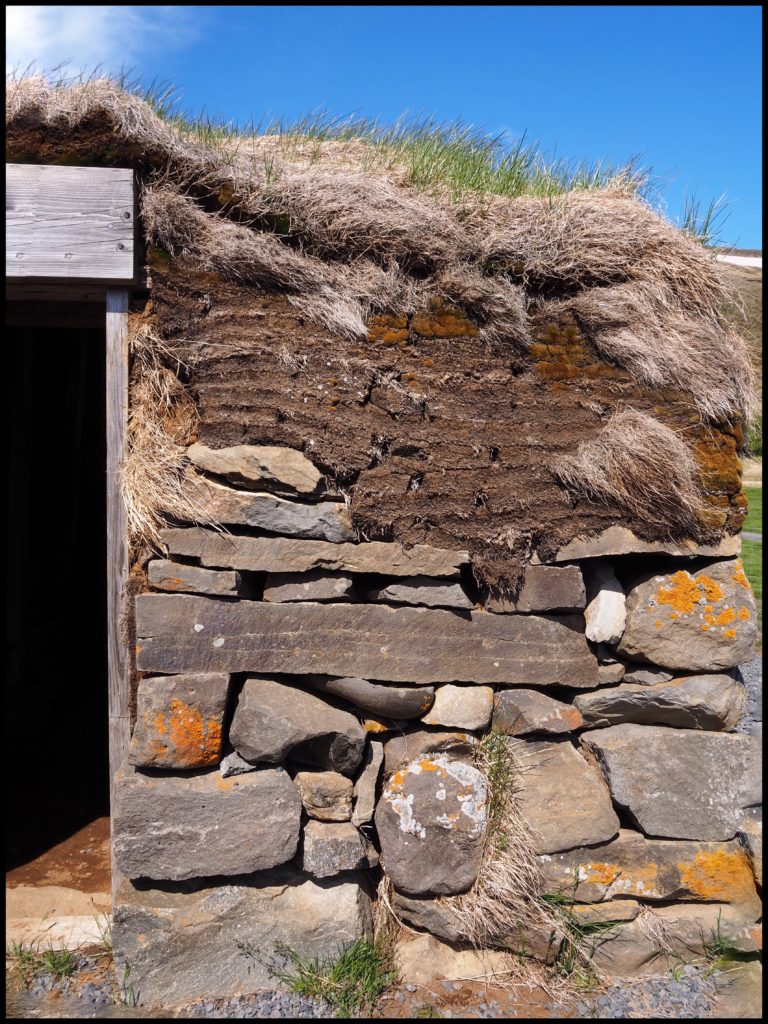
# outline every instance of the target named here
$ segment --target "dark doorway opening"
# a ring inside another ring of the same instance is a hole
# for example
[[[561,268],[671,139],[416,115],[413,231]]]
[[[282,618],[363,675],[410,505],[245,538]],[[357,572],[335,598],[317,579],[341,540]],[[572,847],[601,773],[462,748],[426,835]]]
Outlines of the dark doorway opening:
[[[6,801],[7,871],[20,868],[95,821],[109,816],[107,674],[105,443],[105,338],[103,305],[94,303],[87,313],[68,302],[69,322],[57,326],[53,303],[8,303],[5,370],[8,507],[7,521],[6,682]]]

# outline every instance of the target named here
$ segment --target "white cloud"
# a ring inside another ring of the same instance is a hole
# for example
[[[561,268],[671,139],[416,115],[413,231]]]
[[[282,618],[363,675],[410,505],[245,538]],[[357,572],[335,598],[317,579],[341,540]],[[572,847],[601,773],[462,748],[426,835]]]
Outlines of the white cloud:
[[[142,58],[156,53],[184,47],[197,38],[198,32],[193,15],[194,8],[167,6],[148,7],[128,6],[6,6],[6,71],[17,69],[23,71],[32,65],[39,72],[67,63],[67,73],[91,72],[98,66],[109,72],[131,67],[141,73]]]

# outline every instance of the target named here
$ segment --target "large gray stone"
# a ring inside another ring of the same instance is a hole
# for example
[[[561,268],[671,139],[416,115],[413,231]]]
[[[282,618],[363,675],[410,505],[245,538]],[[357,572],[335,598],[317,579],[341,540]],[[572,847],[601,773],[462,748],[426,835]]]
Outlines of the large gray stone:
[[[521,813],[536,834],[536,852],[551,853],[579,846],[609,841],[619,832],[619,821],[613,809],[608,789],[600,773],[566,740],[541,741],[510,738],[508,742],[521,767],[517,797]]]
[[[626,620],[626,600],[623,588],[616,576],[609,562],[597,561],[585,570],[587,594],[587,603],[584,613],[587,637],[594,642],[613,644],[618,642],[624,631]]]
[[[241,445],[215,450],[201,444],[194,444],[186,450],[187,456],[198,469],[223,477],[231,483],[253,490],[264,490],[312,496],[320,493],[322,489],[322,476],[316,468],[302,453],[286,447]]]
[[[495,613],[516,613],[581,611],[585,606],[585,590],[581,569],[575,565],[560,567],[536,565],[530,565],[526,567],[523,584],[516,598],[488,596],[485,602],[485,609]]]
[[[194,769],[217,764],[222,757],[223,743],[222,731],[231,677],[223,673],[199,673],[185,675],[144,678],[139,681],[137,692],[137,715],[127,759],[132,765],[155,768]]]
[[[727,560],[663,575],[646,573],[634,580],[628,588],[626,629],[616,650],[627,658],[651,662],[666,668],[691,672],[716,672],[736,667],[753,657],[757,620],[755,601],[740,560]]]
[[[746,691],[743,685],[730,675],[709,675],[687,676],[651,685],[625,684],[591,693],[577,695],[574,701],[588,727],[601,727],[628,722],[715,731],[732,729],[740,719],[746,703]]]
[[[230,729],[230,741],[241,756],[253,762],[279,763],[289,756],[301,763],[311,764],[346,774],[353,774],[362,759],[365,740],[364,731],[354,716],[329,705],[318,697],[286,684],[267,679],[248,678],[241,691]]]
[[[371,898],[356,880],[314,881],[289,868],[238,879],[236,884],[177,891],[137,888],[124,881],[118,893],[112,927],[113,950],[119,977],[126,977],[140,1004],[172,1006],[200,998],[214,999],[284,987],[270,974],[265,963],[279,943],[307,958],[333,958],[339,949],[371,934]]]
[[[383,742],[375,740],[368,740],[362,769],[354,785],[354,808],[351,821],[358,827],[370,823],[373,819],[375,809],[377,785],[384,759]]]
[[[566,562],[586,559],[631,554],[664,554],[676,556],[699,555],[705,557],[727,557],[738,555],[741,550],[741,538],[738,534],[725,537],[713,544],[703,544],[691,539],[676,541],[657,540],[649,542],[641,539],[628,528],[617,525],[613,525],[592,538],[576,538],[557,550],[553,556],[546,558],[547,562]],[[539,556],[535,553],[531,560],[536,565],[539,561]]]
[[[757,884],[762,888],[762,806],[747,808],[742,814],[739,827],[738,838],[745,852]]]
[[[632,830],[622,829],[616,838],[607,843],[539,856],[545,891],[566,892],[578,901],[601,902],[632,897],[652,902],[678,900],[701,901],[755,905],[758,899],[747,855],[736,840],[722,843],[650,839]]]
[[[119,870],[129,878],[149,878],[159,880],[177,880],[220,875],[240,875],[273,867],[292,859],[297,848],[302,802],[287,772],[268,768],[225,780],[216,769],[183,775],[147,774],[126,766],[116,774],[116,804],[112,825],[113,850]]]
[[[458,583],[446,583],[423,576],[412,576],[368,591],[366,599],[370,601],[379,601],[436,607],[464,609],[468,610],[473,608],[472,602]]]
[[[493,712],[494,694],[492,687],[486,686],[456,686],[448,684],[437,688],[433,705],[427,714],[422,717],[423,724],[471,730],[482,730],[489,724]]]
[[[760,948],[760,926],[755,924],[755,916],[744,907],[711,903],[702,904],[672,904],[642,911],[635,919],[620,925],[599,937],[592,961],[603,974],[620,978],[663,974],[685,962],[701,960],[707,953],[707,947],[718,937],[740,952],[753,952]]]
[[[582,734],[581,743],[599,762],[614,799],[645,834],[652,836],[716,841],[732,839],[738,830],[741,808],[761,802],[759,740],[755,737],[743,734],[704,732],[646,725],[623,724]]]
[[[273,602],[326,601],[348,601],[354,598],[353,582],[351,577],[338,573],[327,573],[317,569],[303,574],[277,573],[268,574],[265,581],[262,600]]]
[[[347,871],[368,867],[367,843],[358,830],[352,822],[332,823],[317,821],[308,821],[303,831],[303,848],[301,862],[303,872],[318,878],[328,878]]]
[[[199,558],[205,566],[269,572],[302,572],[314,569],[333,571],[382,574],[407,577],[416,573],[436,577],[458,577],[460,566],[469,563],[467,552],[455,552],[418,544],[406,550],[400,544],[374,541],[358,544],[275,537],[256,537],[224,535],[197,527],[182,529],[168,529],[161,531],[161,539],[173,554]]]
[[[351,780],[336,772],[324,771],[299,771],[293,778],[299,792],[303,806],[310,818],[325,822],[345,822],[350,820],[352,810],[353,784]]]
[[[322,501],[314,504],[292,501],[273,494],[236,490],[189,471],[183,481],[184,494],[196,509],[200,520],[229,525],[244,525],[275,533],[307,538],[317,538],[332,542],[352,541],[356,539],[349,514],[343,502]]]
[[[344,699],[364,711],[389,718],[406,720],[419,717],[431,708],[434,699],[434,687],[424,686],[403,687],[392,684],[373,683],[367,680],[352,677],[332,678],[310,676],[305,679],[311,687],[321,693],[328,693]]]
[[[157,672],[206,671],[305,673],[358,677],[426,685],[438,682],[468,682],[537,685],[564,684],[578,689],[597,686],[597,662],[582,631],[580,617],[499,616],[477,611],[463,616],[445,610],[358,604],[272,604],[265,602],[227,602],[187,595],[143,594],[136,598],[137,665],[140,670]],[[296,540],[297,544],[320,543]]]
[[[174,562],[164,559],[155,559],[148,564],[148,581],[151,587],[161,590],[175,592],[188,592],[219,596],[239,596],[242,592],[240,574],[231,570],[213,570]]]
[[[481,772],[469,763],[440,754],[408,763],[392,775],[385,786],[375,814],[375,822],[380,842],[384,869],[396,890],[410,896],[455,894],[468,890],[476,879],[482,857],[487,819],[487,785]]]
[[[581,714],[574,706],[554,699],[537,691],[520,688],[498,691],[494,700],[493,725],[494,730],[513,736],[522,736],[534,733],[564,733],[580,728],[583,723]]]
[[[384,742],[384,771],[388,775],[407,762],[416,760],[425,755],[448,754],[453,757],[464,758],[470,757],[477,740],[473,734],[465,731],[448,731],[440,729],[420,729],[409,732],[402,732]]]

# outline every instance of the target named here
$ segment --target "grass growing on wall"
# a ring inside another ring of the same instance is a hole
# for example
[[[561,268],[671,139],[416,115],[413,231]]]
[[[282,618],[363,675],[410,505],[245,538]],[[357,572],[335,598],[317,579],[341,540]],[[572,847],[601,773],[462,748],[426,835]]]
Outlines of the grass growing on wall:
[[[748,500],[748,514],[743,525],[743,529],[747,531],[762,533],[762,487],[750,487],[746,486],[744,490]]]

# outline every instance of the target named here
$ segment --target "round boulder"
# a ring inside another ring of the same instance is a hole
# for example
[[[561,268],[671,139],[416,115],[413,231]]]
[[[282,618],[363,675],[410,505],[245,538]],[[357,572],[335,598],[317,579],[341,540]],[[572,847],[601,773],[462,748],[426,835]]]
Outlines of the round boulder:
[[[470,763],[439,754],[411,761],[394,772],[385,786],[375,816],[384,866],[397,892],[411,896],[452,895],[467,891],[476,879],[481,863],[487,819],[487,786],[483,774]]]

